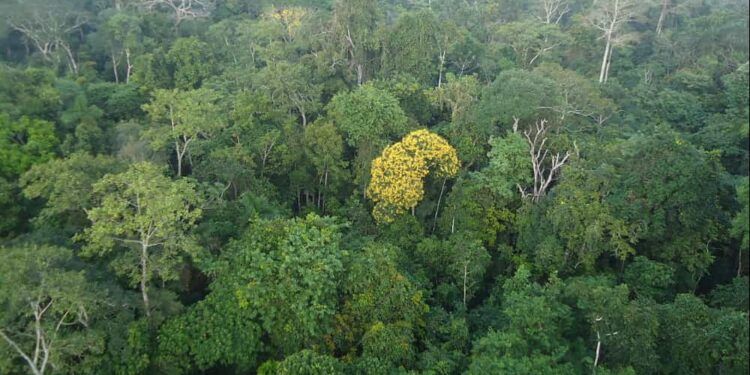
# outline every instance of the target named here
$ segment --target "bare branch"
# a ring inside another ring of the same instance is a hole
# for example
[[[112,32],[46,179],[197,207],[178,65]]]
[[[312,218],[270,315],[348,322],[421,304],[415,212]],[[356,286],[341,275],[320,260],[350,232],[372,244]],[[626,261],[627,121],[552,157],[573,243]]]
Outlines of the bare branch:
[[[566,163],[571,153],[567,151],[563,157],[558,153],[550,156],[550,149],[546,146],[547,140],[546,133],[548,129],[548,125],[547,120],[541,119],[523,133],[529,146],[529,152],[532,164],[534,182],[529,193],[519,185],[517,185],[523,199],[531,197],[532,201],[537,202],[546,192],[562,166]],[[517,127],[517,118],[515,122],[514,127],[514,132]]]

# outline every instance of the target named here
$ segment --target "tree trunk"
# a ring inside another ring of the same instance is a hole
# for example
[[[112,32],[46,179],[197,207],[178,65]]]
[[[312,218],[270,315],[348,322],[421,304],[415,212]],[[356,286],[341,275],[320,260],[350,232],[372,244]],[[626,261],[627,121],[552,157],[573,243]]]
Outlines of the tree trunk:
[[[463,283],[463,302],[464,308],[466,308],[467,290],[468,267],[468,261],[467,261],[465,262],[464,262]]]
[[[141,263],[141,275],[140,286],[145,312],[147,317],[150,317],[150,309],[148,293],[147,286],[147,279],[148,271],[147,267],[148,249],[148,242],[142,244]]]
[[[662,6],[656,29],[657,36],[661,34],[663,28],[663,24],[665,20],[667,11],[669,6],[669,0],[662,0]]]
[[[595,375],[596,371],[596,367],[597,367],[600,355],[601,344],[601,340],[599,331],[596,332],[597,336],[597,343],[596,350],[595,359],[593,367],[593,372]]]
[[[439,75],[438,88],[440,88],[442,83],[443,73],[445,62],[446,52],[447,51],[443,50],[439,58],[440,62],[439,67]]]
[[[68,59],[69,59],[70,67],[73,73],[76,74],[78,73],[78,66],[74,57],[71,50],[67,44],[63,43],[61,45],[62,47],[66,52]]]
[[[741,277],[742,265],[742,252],[741,248],[738,252],[738,264],[737,273],[737,277]]]
[[[182,159],[183,155],[180,151],[179,141],[175,141],[176,152],[177,162],[177,176],[181,178],[182,168]]]
[[[303,108],[300,108],[300,113],[302,117],[303,123],[303,128],[305,128],[307,124],[307,118],[305,112]]]
[[[435,212],[433,224],[432,228],[432,232],[434,232],[438,218],[439,210],[441,202],[445,187],[447,179],[444,179],[443,183],[442,184],[440,193]]]
[[[608,80],[608,77],[610,69],[613,50],[612,46],[611,48],[610,46],[609,55],[607,59],[607,62],[605,71],[604,82],[605,84]]]
[[[607,67],[607,63],[609,56],[611,47],[611,43],[610,36],[608,33],[606,40],[606,44],[605,49],[602,60],[599,79],[599,83],[604,83],[605,79],[605,72]]]
[[[325,205],[326,201],[326,197],[325,192],[327,192],[327,184],[329,172],[328,173],[328,168],[326,168],[324,176],[324,187],[323,202],[321,206],[322,214],[325,214],[325,210],[326,206]]]
[[[130,53],[129,49],[125,48],[126,62],[126,83],[129,83],[129,79],[131,75],[132,67],[131,61],[130,58]]]
[[[119,83],[118,66],[118,64],[114,53],[112,53],[111,58],[113,66],[113,71],[116,84],[117,83]]]

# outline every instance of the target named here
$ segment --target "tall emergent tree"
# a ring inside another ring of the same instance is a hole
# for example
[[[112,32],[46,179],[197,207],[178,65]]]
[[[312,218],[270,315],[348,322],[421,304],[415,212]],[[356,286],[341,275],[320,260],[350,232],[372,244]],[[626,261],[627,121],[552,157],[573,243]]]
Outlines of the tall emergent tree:
[[[588,20],[592,26],[601,31],[601,38],[605,40],[605,47],[602,60],[599,77],[599,83],[603,83],[607,82],[612,56],[613,50],[616,45],[624,43],[632,38],[635,34],[623,34],[622,31],[625,25],[632,19],[639,4],[635,1],[631,0],[603,0],[595,3],[595,5],[588,16]]]
[[[117,273],[125,277],[134,285],[138,285],[142,296],[146,315],[150,317],[149,283],[156,278],[167,281],[176,279],[182,256],[197,254],[198,248],[191,232],[202,212],[200,208],[201,200],[192,182],[185,179],[173,181],[164,175],[161,168],[148,162],[135,163],[126,171],[119,174],[107,175],[92,187],[99,204],[87,212],[92,225],[77,237],[86,242],[83,251],[84,255],[101,257],[113,255],[111,266]]]

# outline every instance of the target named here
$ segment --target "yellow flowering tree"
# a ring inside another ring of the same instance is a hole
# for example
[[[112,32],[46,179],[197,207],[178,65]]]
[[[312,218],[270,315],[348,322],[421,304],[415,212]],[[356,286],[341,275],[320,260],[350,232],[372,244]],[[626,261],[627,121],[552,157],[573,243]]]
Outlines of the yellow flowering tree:
[[[456,151],[445,139],[424,129],[411,132],[400,141],[386,148],[381,155],[373,161],[371,169],[371,180],[366,192],[367,196],[374,201],[373,215],[378,222],[391,222],[395,216],[415,207],[424,196],[424,178],[432,171],[439,177],[447,178],[455,175],[460,167]]]

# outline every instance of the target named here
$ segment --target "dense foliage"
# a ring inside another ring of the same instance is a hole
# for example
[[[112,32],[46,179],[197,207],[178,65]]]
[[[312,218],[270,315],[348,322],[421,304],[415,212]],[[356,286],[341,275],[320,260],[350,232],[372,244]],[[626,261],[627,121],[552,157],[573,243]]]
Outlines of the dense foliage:
[[[4,0],[0,8],[0,374],[747,374],[750,370],[748,176],[749,172],[748,0]]]

